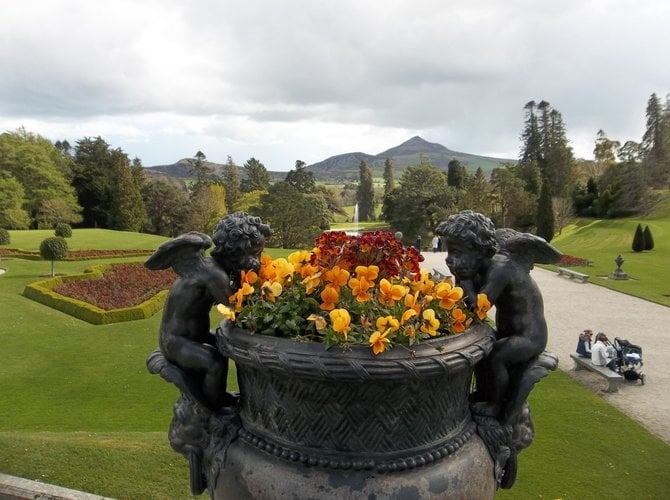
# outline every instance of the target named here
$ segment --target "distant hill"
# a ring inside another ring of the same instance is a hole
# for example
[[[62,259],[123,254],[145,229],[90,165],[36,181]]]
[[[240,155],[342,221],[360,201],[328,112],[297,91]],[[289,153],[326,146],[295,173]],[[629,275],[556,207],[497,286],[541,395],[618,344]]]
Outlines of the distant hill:
[[[358,180],[360,163],[365,160],[373,171],[373,177],[382,177],[386,159],[391,158],[395,177],[399,178],[407,166],[420,164],[424,161],[429,161],[434,166],[446,172],[450,160],[455,159],[462,163],[469,171],[474,172],[479,166],[487,174],[504,163],[515,163],[517,160],[488,157],[453,151],[440,144],[429,142],[416,135],[403,143],[376,155],[360,152],[353,152],[336,155],[319,162],[306,166],[307,170],[313,173],[317,181],[338,183]],[[147,167],[147,175],[152,177],[175,178],[184,180],[191,177],[191,168],[193,159],[182,159],[173,164]],[[213,176],[221,176],[225,165],[211,162],[205,162],[212,170]],[[283,180],[287,172],[270,171],[271,181]],[[244,176],[244,172],[241,168],[241,175]]]
[[[337,155],[308,166],[308,170],[313,172],[317,180],[334,180],[345,181],[358,180],[360,162],[365,160],[373,171],[373,177],[382,177],[386,159],[391,158],[394,169],[394,175],[398,177],[407,166],[420,164],[429,160],[431,164],[439,169],[446,171],[450,160],[455,159],[462,163],[469,171],[474,172],[479,166],[487,174],[504,163],[515,163],[517,160],[488,157],[453,151],[440,144],[429,142],[418,136],[416,136],[401,144],[375,155],[360,152]]]

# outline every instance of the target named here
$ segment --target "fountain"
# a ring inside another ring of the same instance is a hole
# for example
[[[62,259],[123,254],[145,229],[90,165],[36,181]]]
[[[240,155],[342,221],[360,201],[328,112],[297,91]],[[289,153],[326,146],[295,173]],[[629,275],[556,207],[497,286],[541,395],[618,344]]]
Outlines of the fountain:
[[[353,218],[354,226],[354,234],[357,235],[359,234],[359,212],[358,203],[356,203],[354,209],[354,214]]]

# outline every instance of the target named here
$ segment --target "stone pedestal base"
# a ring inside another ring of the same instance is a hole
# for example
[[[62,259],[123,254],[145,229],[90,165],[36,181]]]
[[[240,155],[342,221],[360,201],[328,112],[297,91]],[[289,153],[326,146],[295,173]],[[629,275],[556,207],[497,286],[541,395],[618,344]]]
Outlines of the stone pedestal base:
[[[387,473],[379,473],[374,470],[345,470],[312,466],[280,459],[269,453],[263,452],[241,440],[233,442],[227,452],[225,460],[217,480],[213,498],[217,500],[272,499],[370,499],[435,499],[439,498],[460,499],[493,499],[496,491],[492,461],[486,448],[479,436],[475,434],[455,453],[433,463],[411,469]]]

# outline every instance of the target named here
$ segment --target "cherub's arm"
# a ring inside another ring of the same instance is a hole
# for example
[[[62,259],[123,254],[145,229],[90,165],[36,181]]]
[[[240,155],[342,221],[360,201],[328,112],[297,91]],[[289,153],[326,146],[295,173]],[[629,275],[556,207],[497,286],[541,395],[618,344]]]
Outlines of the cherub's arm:
[[[500,263],[496,263],[489,269],[484,283],[479,292],[485,294],[493,306],[494,306],[509,283],[512,275],[511,263],[507,262],[507,267]]]

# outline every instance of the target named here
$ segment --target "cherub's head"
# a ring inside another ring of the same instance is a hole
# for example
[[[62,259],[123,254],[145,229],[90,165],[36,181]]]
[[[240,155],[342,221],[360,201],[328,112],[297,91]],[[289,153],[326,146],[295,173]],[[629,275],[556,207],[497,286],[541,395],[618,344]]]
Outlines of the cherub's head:
[[[482,214],[469,210],[450,215],[447,220],[439,225],[436,232],[444,237],[448,254],[446,261],[449,268],[459,280],[473,278],[478,272],[493,256],[496,252],[495,228],[491,220]]]
[[[260,266],[260,256],[264,248],[266,239],[272,235],[272,231],[268,225],[263,223],[259,217],[255,217],[243,212],[237,212],[225,216],[215,225],[213,232],[213,239],[215,247],[210,254],[224,270],[228,273],[231,278],[236,279],[239,275],[239,271],[253,269],[258,270]]]

